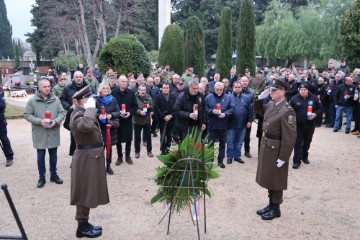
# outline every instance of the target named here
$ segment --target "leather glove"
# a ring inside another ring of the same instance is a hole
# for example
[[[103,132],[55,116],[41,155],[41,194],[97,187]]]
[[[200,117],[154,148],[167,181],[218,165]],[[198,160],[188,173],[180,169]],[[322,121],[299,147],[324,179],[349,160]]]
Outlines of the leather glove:
[[[277,166],[278,168],[282,167],[285,163],[286,162],[279,159],[277,161]]]
[[[92,107],[90,108],[94,108],[96,107],[96,103],[93,97],[90,97],[84,105],[85,110],[86,109]]]
[[[261,92],[259,96],[258,95],[258,99],[262,100],[263,99],[267,98],[269,96],[270,92],[270,88],[267,89]]]

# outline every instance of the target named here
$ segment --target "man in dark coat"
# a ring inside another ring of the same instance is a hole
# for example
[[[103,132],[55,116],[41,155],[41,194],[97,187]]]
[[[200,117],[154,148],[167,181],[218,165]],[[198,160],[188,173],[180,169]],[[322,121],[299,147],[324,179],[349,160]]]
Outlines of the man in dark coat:
[[[83,88],[88,85],[84,80],[84,76],[82,72],[80,71],[76,71],[73,77],[74,79],[72,83],[66,86],[65,87],[60,97],[60,100],[63,107],[66,110],[70,113],[66,115],[66,118],[70,117],[70,115],[73,110],[72,108],[71,108],[73,104],[73,100],[72,98],[75,93]],[[74,139],[72,133],[70,132],[71,139],[70,143],[70,147],[69,154],[72,157],[76,147]],[[65,122],[68,122],[68,119],[65,119]]]
[[[229,95],[224,92],[224,84],[220,82],[216,82],[214,88],[214,93],[208,95],[205,100],[206,102],[206,109],[208,117],[208,123],[209,141],[213,144],[218,138],[219,144],[218,164],[221,168],[225,168],[225,165],[223,164],[223,160],[225,156],[225,148],[227,140],[228,119],[234,113],[234,108],[231,104],[231,100]]]
[[[136,112],[138,106],[136,98],[134,92],[127,88],[127,79],[125,75],[121,75],[118,80],[119,86],[114,88],[112,91],[112,95],[116,100],[122,112],[123,107],[127,108],[126,109],[125,113],[120,114],[120,125],[118,129],[117,136],[118,136],[117,147],[118,158],[116,164],[114,165],[119,166],[123,161],[122,145],[120,144],[125,142],[125,159],[128,164],[134,164],[130,156],[131,148],[131,143],[133,139],[133,130],[132,117]]]
[[[78,227],[75,236],[79,238],[84,237],[94,238],[102,235],[102,228],[99,226],[94,226],[88,223],[90,208],[95,208],[99,205],[103,205],[109,203],[109,197],[105,171],[104,170],[104,157],[102,136],[99,124],[96,115],[97,111],[90,86],[87,86],[74,94],[74,103],[76,107],[71,115],[70,128],[76,143],[76,150],[72,159],[71,176],[71,186],[70,205],[76,205],[76,214],[75,218],[78,222]]]
[[[176,101],[176,97],[172,94],[170,94],[170,90],[169,83],[164,82],[162,86],[162,93],[158,95],[155,99],[155,111],[158,117],[158,123],[159,125],[161,138],[160,139],[160,146],[161,154],[166,154],[171,143],[171,138],[172,130],[175,124],[175,117],[173,112],[173,108]]]
[[[315,130],[316,118],[318,115],[322,114],[322,106],[318,99],[316,95],[310,93],[308,84],[302,83],[299,88],[299,93],[294,96],[290,99],[289,103],[294,110],[296,114],[297,136],[294,148],[293,165],[293,169],[298,169],[301,163],[301,158],[306,165],[310,163],[308,159],[310,144],[311,144],[313,135]],[[308,114],[309,106],[312,108],[312,112]]]
[[[179,133],[181,140],[185,138],[189,130],[191,131],[195,126],[200,131],[204,131],[206,128],[206,123],[207,119],[206,115],[205,102],[204,98],[202,94],[198,92],[198,88],[199,82],[192,80],[189,83],[188,88],[178,96],[173,109],[174,109],[176,116],[176,126]],[[195,106],[199,107],[195,110]]]
[[[2,145],[2,149],[6,158],[6,166],[8,167],[12,165],[13,163],[13,156],[14,154],[11,145],[10,141],[7,135],[7,122],[4,114],[6,106],[6,102],[1,93],[0,96],[0,140]]]
[[[256,112],[264,112],[263,133],[259,154],[259,158],[256,178],[256,182],[261,186],[268,189],[269,205],[264,208],[257,211],[256,213],[261,216],[263,220],[271,220],[281,216],[280,205],[283,200],[283,190],[287,190],[288,166],[289,159],[296,139],[296,122],[295,113],[291,106],[287,103],[284,92],[288,89],[289,85],[279,80],[275,80],[273,86],[259,94],[258,100],[254,104],[254,108]],[[262,101],[270,95],[273,100],[264,106]]]

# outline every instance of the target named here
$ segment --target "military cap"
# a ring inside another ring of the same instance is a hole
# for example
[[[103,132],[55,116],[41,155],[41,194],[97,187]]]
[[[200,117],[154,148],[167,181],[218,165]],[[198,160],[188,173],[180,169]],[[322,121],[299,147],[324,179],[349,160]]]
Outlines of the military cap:
[[[271,90],[288,90],[290,86],[286,83],[282,81],[278,80],[274,80],[272,85],[270,87]]]
[[[91,85],[87,85],[87,86],[78,91],[74,94],[72,98],[74,99],[81,100],[79,99],[86,98],[95,97],[98,95],[93,94],[92,90],[90,86]]]

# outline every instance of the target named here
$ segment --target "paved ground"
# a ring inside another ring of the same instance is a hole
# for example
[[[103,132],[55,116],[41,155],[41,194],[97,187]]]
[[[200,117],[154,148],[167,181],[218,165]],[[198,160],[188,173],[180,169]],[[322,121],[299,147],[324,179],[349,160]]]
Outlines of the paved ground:
[[[360,140],[351,135],[345,135],[343,131],[336,133],[323,127],[316,130],[310,153],[310,165],[303,165],[297,170],[290,169],[289,178],[289,189],[285,192],[281,218],[268,222],[263,221],[254,212],[267,204],[267,192],[255,183],[255,178],[257,163],[257,138],[252,137],[252,159],[244,158],[245,164],[234,163],[220,170],[221,177],[209,183],[213,194],[212,199],[207,199],[207,234],[203,229],[203,205],[200,206],[200,229],[202,239],[360,239],[360,176],[360,155],[359,150]],[[74,219],[75,207],[69,205],[70,185],[70,163],[71,159],[68,155],[69,139],[69,132],[62,128],[62,144],[58,151],[58,172],[64,181],[64,185],[56,185],[48,181],[43,189],[36,189],[38,177],[36,163],[36,152],[31,143],[31,125],[23,119],[8,120],[8,131],[15,153],[15,163],[11,168],[5,168],[4,155],[0,159],[0,183],[7,183],[29,239],[75,239],[76,223]],[[91,222],[102,226],[104,230],[102,239],[196,239],[196,227],[193,226],[188,212],[173,217],[170,230],[170,235],[166,235],[166,222],[158,223],[164,213],[163,204],[150,205],[150,199],[156,192],[156,186],[150,179],[155,173],[155,169],[159,162],[154,158],[147,158],[142,148],[141,157],[131,166],[125,164],[113,168],[116,174],[108,177],[110,204],[91,210]],[[20,234],[4,196],[0,191],[0,235]],[[154,154],[158,153],[159,137],[154,138]]]

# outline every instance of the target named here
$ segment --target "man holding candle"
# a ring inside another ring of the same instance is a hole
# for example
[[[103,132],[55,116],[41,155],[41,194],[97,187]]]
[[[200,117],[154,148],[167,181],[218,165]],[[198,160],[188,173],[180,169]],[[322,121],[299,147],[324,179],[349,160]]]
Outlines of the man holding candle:
[[[120,125],[118,129],[117,136],[118,138],[116,146],[117,146],[117,150],[118,158],[115,164],[117,166],[123,163],[122,143],[125,143],[125,160],[129,165],[134,164],[130,156],[131,148],[131,143],[133,139],[133,129],[132,116],[136,113],[137,107],[137,101],[134,92],[127,87],[128,80],[125,75],[121,75],[118,80],[118,86],[113,89],[111,93],[116,100],[119,106],[121,111],[119,119],[120,121]]]
[[[150,129],[151,123],[151,117],[154,113],[154,104],[152,98],[146,92],[146,85],[138,85],[138,91],[136,94],[136,98],[138,107],[137,108],[136,113],[133,117],[134,128],[135,142],[134,141],[135,149],[135,158],[140,158],[140,152],[141,132],[144,131],[145,136],[147,144],[147,154],[149,157],[153,157],[152,150],[151,133]]]
[[[224,92],[224,84],[221,82],[216,82],[214,86],[214,93],[208,95],[205,100],[206,102],[206,109],[208,117],[208,124],[209,140],[213,144],[218,138],[219,144],[218,164],[221,168],[225,168],[225,165],[223,164],[223,160],[225,156],[225,148],[227,140],[228,119],[232,115],[234,111],[234,107],[231,103],[230,96]]]
[[[24,118],[32,124],[32,133],[33,147],[37,149],[37,161],[39,176],[39,180],[37,186],[38,188],[42,188],[46,184],[45,175],[46,174],[45,159],[46,150],[47,148],[50,156],[50,175],[51,173],[50,181],[61,185],[63,182],[57,174],[57,148],[60,144],[60,124],[63,120],[65,116],[65,112],[60,101],[51,91],[50,81],[46,79],[41,79],[38,84],[38,90],[32,98],[28,101],[24,111]]]
[[[321,114],[323,109],[321,104],[316,95],[312,94],[309,90],[309,85],[306,83],[301,83],[299,89],[299,93],[292,97],[289,102],[291,106],[295,111],[296,115],[297,136],[294,148],[293,165],[293,169],[298,169],[301,163],[301,159],[306,165],[310,163],[308,158],[310,146],[315,129],[316,121],[316,117]]]

